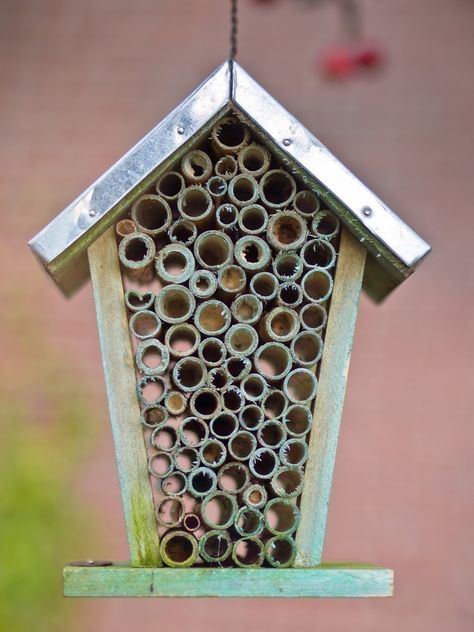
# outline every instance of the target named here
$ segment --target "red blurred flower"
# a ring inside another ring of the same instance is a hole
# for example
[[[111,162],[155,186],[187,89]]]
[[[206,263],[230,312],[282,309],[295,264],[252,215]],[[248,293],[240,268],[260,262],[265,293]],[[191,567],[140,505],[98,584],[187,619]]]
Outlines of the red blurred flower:
[[[377,68],[381,66],[385,58],[382,48],[378,45],[372,43],[362,42],[336,46],[326,50],[318,64],[321,68],[326,76],[333,79],[345,79],[360,71]]]

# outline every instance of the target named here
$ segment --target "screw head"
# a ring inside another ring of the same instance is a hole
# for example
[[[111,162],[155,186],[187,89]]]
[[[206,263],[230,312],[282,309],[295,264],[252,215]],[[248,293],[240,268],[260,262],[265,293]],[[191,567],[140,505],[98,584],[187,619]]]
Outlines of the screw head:
[[[90,209],[89,212],[89,216],[91,217],[95,217],[97,215],[97,211],[94,209]]]
[[[177,133],[180,135],[183,135],[185,131],[183,126],[179,126],[177,129]]]
[[[369,207],[364,207],[362,210],[362,214],[367,217],[371,216],[373,212],[371,208]]]
[[[288,146],[291,145],[292,140],[288,138],[284,138],[286,139],[283,139],[283,144],[284,146]]]

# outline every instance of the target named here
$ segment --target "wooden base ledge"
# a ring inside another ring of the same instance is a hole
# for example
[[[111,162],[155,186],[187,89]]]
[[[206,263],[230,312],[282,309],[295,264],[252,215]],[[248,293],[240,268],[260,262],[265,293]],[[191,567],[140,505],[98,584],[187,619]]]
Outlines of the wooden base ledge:
[[[308,597],[319,598],[352,597],[390,597],[393,593],[393,570],[357,563],[327,563],[317,567],[284,569],[188,568],[183,569],[161,568],[133,568],[125,564],[116,563],[110,566],[97,567],[69,566],[64,567],[64,596],[69,597],[273,597]]]

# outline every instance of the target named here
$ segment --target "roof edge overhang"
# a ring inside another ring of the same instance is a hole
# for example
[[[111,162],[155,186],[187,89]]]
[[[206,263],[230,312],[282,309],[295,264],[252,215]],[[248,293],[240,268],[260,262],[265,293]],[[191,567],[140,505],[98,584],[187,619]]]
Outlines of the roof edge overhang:
[[[186,151],[189,143],[208,134],[214,122],[230,109],[248,119],[256,133],[262,135],[277,155],[301,178],[317,188],[319,195],[338,215],[344,224],[369,252],[364,283],[364,288],[374,300],[381,300],[414,271],[430,250],[430,246],[407,225],[341,163],[295,118],[291,115],[234,61],[228,59],[173,111],[28,243],[30,248],[65,295],[72,295],[88,277],[87,247],[122,214],[132,201],[146,190],[155,178]]]

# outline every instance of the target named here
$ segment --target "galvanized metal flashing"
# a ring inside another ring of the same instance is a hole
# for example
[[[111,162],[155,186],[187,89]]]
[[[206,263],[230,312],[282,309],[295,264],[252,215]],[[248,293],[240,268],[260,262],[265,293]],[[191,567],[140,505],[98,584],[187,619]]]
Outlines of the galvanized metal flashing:
[[[87,247],[123,213],[127,206],[137,197],[192,143],[206,135],[214,121],[228,111],[233,110],[249,121],[282,160],[300,177],[315,187],[322,198],[339,216],[347,227],[369,251],[364,287],[375,300],[379,300],[411,274],[430,250],[430,246],[334,157],[328,149],[274,99],[232,59],[224,63],[170,114],[28,243],[47,271],[66,295],[72,294],[85,280],[87,273],[85,258]]]

